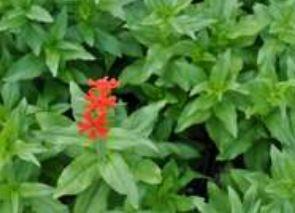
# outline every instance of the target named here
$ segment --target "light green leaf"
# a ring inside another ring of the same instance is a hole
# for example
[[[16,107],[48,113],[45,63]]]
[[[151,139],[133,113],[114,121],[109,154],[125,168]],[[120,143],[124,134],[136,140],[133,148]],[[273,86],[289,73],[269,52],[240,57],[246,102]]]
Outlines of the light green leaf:
[[[161,183],[162,179],[161,173],[161,169],[159,168],[157,164],[156,165],[153,161],[146,159],[144,160],[140,160],[136,165],[134,169],[135,175],[135,176],[137,179],[149,184],[153,184],[152,185]]]
[[[160,101],[162,102],[153,103],[139,109],[130,115],[123,123],[122,127],[129,130],[132,130],[133,132],[143,136],[143,137],[147,137],[152,133],[154,126],[157,121],[159,112],[166,104],[164,101]]]
[[[261,138],[264,134],[262,127],[258,124],[252,121],[245,120],[239,123],[239,132],[242,133],[235,138],[227,131],[226,131],[224,126],[222,122],[215,118],[212,118],[206,122],[207,131],[216,144],[220,152],[218,156],[218,160],[225,160],[232,159],[248,150],[255,142],[256,140]]]
[[[20,9],[13,9],[15,10],[11,10],[5,13],[5,15],[1,18],[0,23],[0,32],[3,31],[18,28],[24,25],[26,21],[24,11]]]
[[[20,84],[16,82],[6,82],[1,89],[1,95],[5,106],[11,109],[16,105],[21,98],[20,89]]]
[[[122,84],[123,85],[129,84],[134,85],[139,85],[143,83],[147,80],[148,80],[152,73],[146,72],[145,73],[143,69],[144,65],[144,61],[140,60],[126,67],[122,72],[120,76],[120,81]]]
[[[232,32],[229,33],[229,37],[232,39],[235,39],[247,36],[255,36],[265,27],[267,23],[259,22],[259,21],[255,16],[251,15],[243,17],[234,27],[233,26]]]
[[[41,127],[43,130],[55,128],[53,127],[67,127],[71,125],[72,123],[72,121],[67,117],[57,113],[49,112],[40,112],[36,114],[36,118],[38,123]]]
[[[87,60],[94,60],[95,58],[93,55],[88,52],[79,44],[73,43],[66,41],[62,41],[58,43],[58,47],[57,47],[62,54],[62,58],[65,60],[74,60],[78,59]]]
[[[52,27],[50,32],[52,37],[58,40],[63,39],[67,31],[68,19],[67,9],[64,7],[57,17],[55,21],[53,26]]]
[[[176,32],[178,32],[178,33],[190,36],[192,39],[196,39],[195,33],[204,29],[216,22],[216,20],[202,15],[188,14],[183,15],[175,17],[171,22],[173,23],[171,23]]]
[[[45,68],[44,64],[36,57],[30,54],[27,54],[15,62],[9,69],[4,78],[5,81],[13,82],[16,81],[32,79],[41,75]]]
[[[153,143],[153,142],[148,139],[143,137],[139,134],[134,133],[130,130],[126,130],[121,128],[111,128],[109,134],[107,144],[106,144],[109,149],[118,150],[123,150],[130,149],[138,147],[143,147],[155,153],[156,152],[157,154],[158,150],[157,148]]]
[[[65,195],[70,195],[77,194],[85,189],[92,184],[93,181],[98,178],[99,174],[99,164],[100,164],[98,156],[94,153],[86,152],[77,158],[69,165],[64,169],[61,175],[58,180],[57,187],[53,197],[59,197]]]
[[[59,65],[61,58],[61,54],[58,50],[51,48],[47,48],[45,49],[46,59],[46,64],[48,67],[53,76],[56,77],[58,75],[58,71]]]
[[[45,9],[40,6],[36,5],[33,5],[27,13],[26,15],[29,19],[38,21],[48,23],[53,22],[53,19],[49,12]]]
[[[227,131],[232,134],[232,136],[236,138],[238,134],[237,119],[237,114],[235,106],[232,103],[228,102],[222,102],[220,103],[214,107],[214,112],[216,117],[224,124]]]
[[[164,158],[170,155],[174,155],[182,159],[191,159],[198,158],[200,155],[199,151],[191,146],[188,145],[183,143],[177,142],[179,143],[164,142],[160,142],[162,143],[157,144],[159,151],[160,155]]]
[[[171,57],[172,57],[173,53],[170,48],[165,47],[160,45],[154,45],[153,47],[152,45],[148,51],[145,64],[144,67],[143,72],[161,74],[162,70],[166,64],[167,64]]]
[[[136,0],[99,0],[99,7],[103,10],[110,12],[113,16],[118,17],[124,20],[125,18],[125,13],[123,9],[124,6],[131,3],[132,2]]]
[[[167,15],[169,14],[170,16],[178,14],[180,12],[189,6],[192,1],[193,0],[171,0],[165,1],[159,0],[145,0],[144,2],[149,9],[160,14]],[[166,13],[169,12],[168,14]]]
[[[194,196],[186,196],[176,195],[172,197],[176,205],[178,211],[181,212],[186,212],[191,211],[197,208],[195,204],[196,200],[197,199],[201,200],[202,199]]]
[[[210,108],[215,104],[216,100],[216,98],[212,96],[204,95],[199,97],[198,97],[186,105],[179,118],[178,121],[176,129],[177,132],[180,132],[192,125],[195,124],[201,123],[207,120],[211,115]]]
[[[35,24],[32,24],[28,25],[23,28],[22,35],[24,40],[33,51],[33,53],[37,56],[39,56],[41,52],[43,43],[45,42],[46,38],[46,33],[40,25]]]
[[[122,54],[120,42],[115,36],[107,32],[100,29],[96,29],[96,41],[95,46],[96,46],[100,49],[109,53],[115,56],[116,56],[120,57]]]
[[[53,188],[47,185],[39,183],[32,183],[26,182],[28,183],[23,183],[20,185],[19,192],[21,197],[24,198],[36,198],[40,197],[47,196],[51,195],[53,192]]]
[[[95,184],[85,191],[78,196],[74,207],[74,213],[92,213],[105,212],[107,209],[108,200],[108,196],[110,192],[110,188],[104,183],[102,182],[98,182],[100,183]]]
[[[185,60],[178,60],[173,63],[170,63],[169,67],[168,65],[163,76],[164,80],[166,81],[170,81],[176,84],[185,91],[189,91],[193,86],[201,84],[207,80],[207,77],[205,73],[201,67],[195,65],[190,63]]]
[[[19,140],[15,142],[12,149],[14,154],[18,156],[20,159],[33,163],[38,166],[40,166],[40,164],[38,160],[35,156],[34,154],[38,154],[42,153],[46,151],[40,144],[32,143],[26,143],[22,141]]]
[[[60,202],[56,200],[55,200],[54,200],[51,196],[47,197],[29,198],[29,203],[31,204],[32,208],[33,211],[37,213],[37,212],[48,213],[69,213],[69,211],[67,207]]]
[[[70,86],[71,102],[71,106],[73,111],[73,115],[76,121],[79,121],[82,117],[84,111],[85,105],[86,103],[84,98],[85,94],[84,93],[79,87],[76,83],[72,82],[70,82]]]
[[[240,213],[244,213],[243,208],[242,202],[241,201],[237,193],[230,187],[228,187],[229,201],[231,205],[231,212]]]
[[[100,165],[100,173],[102,177],[109,186],[116,191],[121,194],[127,195],[127,197],[130,203],[133,207],[137,209],[139,206],[139,196],[138,191],[134,177],[125,161],[120,154],[116,153],[113,153],[108,156],[107,161],[101,164]]]

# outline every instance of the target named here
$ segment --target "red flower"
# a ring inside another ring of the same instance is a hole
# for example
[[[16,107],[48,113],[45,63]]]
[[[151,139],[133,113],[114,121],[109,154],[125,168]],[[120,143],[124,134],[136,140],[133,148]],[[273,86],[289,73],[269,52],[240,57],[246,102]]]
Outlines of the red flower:
[[[78,129],[81,134],[87,134],[88,138],[92,140],[100,139],[104,139],[107,137],[108,129],[108,120],[107,118],[108,114],[108,110],[116,106],[116,97],[110,95],[113,89],[117,88],[119,86],[119,82],[115,79],[108,79],[108,77],[104,77],[106,78],[99,79],[95,81],[89,79],[88,84],[90,88],[85,97],[86,102],[87,102],[82,121],[78,123]]]

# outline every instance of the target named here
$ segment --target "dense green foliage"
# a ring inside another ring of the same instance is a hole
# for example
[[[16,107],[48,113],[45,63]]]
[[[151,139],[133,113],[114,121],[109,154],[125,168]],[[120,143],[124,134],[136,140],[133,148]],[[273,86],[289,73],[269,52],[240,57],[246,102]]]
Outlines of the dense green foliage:
[[[295,0],[207,0],[195,2],[191,0],[0,0],[0,78],[1,94],[0,117],[0,213],[100,213],[114,212],[155,213],[192,212],[211,213],[295,213],[295,147]],[[87,137],[78,133],[77,126],[85,105],[84,93],[87,89],[87,79],[96,79],[104,76],[114,76],[120,80],[121,85],[117,92],[119,103],[109,116],[112,123],[107,141],[84,147]],[[208,163],[222,165],[212,173],[195,167],[209,158],[215,158]],[[188,193],[192,182],[208,189],[203,192],[196,190]],[[210,147],[217,147],[217,154],[213,151]]]

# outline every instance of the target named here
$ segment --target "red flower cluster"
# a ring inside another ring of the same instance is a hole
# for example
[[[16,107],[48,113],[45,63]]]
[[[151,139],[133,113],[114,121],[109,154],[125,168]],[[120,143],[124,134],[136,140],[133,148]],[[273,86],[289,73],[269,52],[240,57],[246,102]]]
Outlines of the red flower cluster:
[[[108,117],[107,119],[109,109],[116,106],[116,97],[111,95],[112,90],[119,86],[119,82],[115,79],[110,79],[107,77],[94,81],[89,79],[88,84],[90,88],[85,97],[87,103],[83,117],[82,121],[78,125],[79,132],[82,134],[87,134],[88,138],[92,140],[99,139],[104,139],[107,137],[108,129]]]

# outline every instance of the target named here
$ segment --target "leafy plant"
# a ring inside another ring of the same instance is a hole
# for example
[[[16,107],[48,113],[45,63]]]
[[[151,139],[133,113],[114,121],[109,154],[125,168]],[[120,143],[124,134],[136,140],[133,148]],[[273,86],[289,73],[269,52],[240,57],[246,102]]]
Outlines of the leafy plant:
[[[295,131],[294,96],[295,92],[294,73],[294,38],[295,1],[253,0],[71,0],[54,1],[35,0],[8,0],[0,2],[0,85],[1,89],[0,112],[0,213],[95,212],[200,212],[204,213],[223,212],[294,212],[294,169]]]

